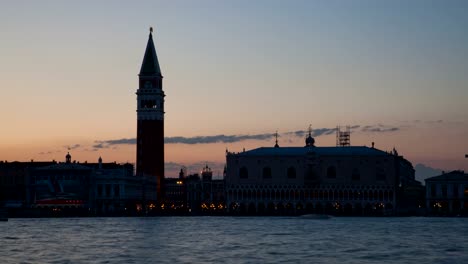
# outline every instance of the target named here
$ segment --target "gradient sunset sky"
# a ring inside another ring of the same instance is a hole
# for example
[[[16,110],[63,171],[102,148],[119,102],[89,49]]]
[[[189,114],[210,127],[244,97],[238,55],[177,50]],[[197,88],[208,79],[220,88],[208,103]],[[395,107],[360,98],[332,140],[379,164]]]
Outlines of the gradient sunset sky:
[[[165,119],[167,176],[174,176],[180,165],[188,166],[191,173],[198,170],[206,162],[219,174],[225,160],[225,150],[234,151],[274,145],[272,134],[278,131],[280,146],[304,146],[303,132],[311,123],[318,146],[335,146],[335,125],[353,125],[351,145],[370,145],[373,141],[379,149],[390,150],[394,147],[414,165],[420,163],[445,170],[460,169],[468,170],[468,159],[463,158],[468,150],[468,1],[317,1],[10,1],[0,4],[0,76],[1,98],[0,160],[63,160],[69,148],[74,160],[96,162],[101,155],[105,162],[135,162],[136,102],[138,75],[151,25],[155,28],[154,39],[164,79],[163,87],[166,94]]]

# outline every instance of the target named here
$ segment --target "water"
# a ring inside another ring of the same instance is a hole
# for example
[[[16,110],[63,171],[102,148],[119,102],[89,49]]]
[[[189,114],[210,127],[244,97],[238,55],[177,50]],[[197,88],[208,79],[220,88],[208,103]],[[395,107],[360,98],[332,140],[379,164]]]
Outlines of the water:
[[[344,217],[327,220],[316,220],[293,217],[149,217],[147,218],[84,218],[40,219],[12,219],[8,222],[0,222],[0,263],[178,263],[354,263],[468,263],[468,218],[352,218]]]

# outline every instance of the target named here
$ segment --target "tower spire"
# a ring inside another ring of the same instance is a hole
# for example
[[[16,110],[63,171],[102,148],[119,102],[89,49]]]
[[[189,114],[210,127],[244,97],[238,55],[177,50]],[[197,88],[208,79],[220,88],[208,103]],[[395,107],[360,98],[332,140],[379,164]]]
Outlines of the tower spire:
[[[139,75],[142,76],[162,76],[155,47],[154,45],[152,33],[153,33],[153,27],[150,27],[149,39],[148,40],[144,56],[143,63],[142,63]]]
[[[275,146],[273,147],[278,148],[279,147],[278,142],[278,133],[276,130],[275,135]]]

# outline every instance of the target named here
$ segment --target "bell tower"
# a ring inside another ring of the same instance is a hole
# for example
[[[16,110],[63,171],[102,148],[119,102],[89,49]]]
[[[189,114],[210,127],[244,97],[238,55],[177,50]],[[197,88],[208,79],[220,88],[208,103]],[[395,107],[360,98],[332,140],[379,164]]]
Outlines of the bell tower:
[[[136,92],[137,98],[137,147],[136,170],[137,176],[146,176],[155,177],[157,185],[156,188],[158,201],[161,201],[164,196],[164,101],[165,94],[162,88],[162,76],[152,35],[154,29],[150,28],[150,33],[139,75],[139,87]]]

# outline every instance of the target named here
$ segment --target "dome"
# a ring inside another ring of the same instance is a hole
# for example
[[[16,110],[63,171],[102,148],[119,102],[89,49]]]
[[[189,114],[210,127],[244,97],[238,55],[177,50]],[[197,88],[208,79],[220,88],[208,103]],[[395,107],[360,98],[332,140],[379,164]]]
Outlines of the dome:
[[[305,141],[306,142],[306,146],[314,146],[315,142],[315,139],[309,134]]]
[[[312,129],[311,125],[309,125],[308,134],[308,135],[305,140],[306,145],[304,146],[307,147],[313,147],[315,143],[315,139],[312,136]]]

